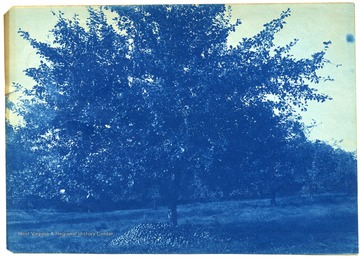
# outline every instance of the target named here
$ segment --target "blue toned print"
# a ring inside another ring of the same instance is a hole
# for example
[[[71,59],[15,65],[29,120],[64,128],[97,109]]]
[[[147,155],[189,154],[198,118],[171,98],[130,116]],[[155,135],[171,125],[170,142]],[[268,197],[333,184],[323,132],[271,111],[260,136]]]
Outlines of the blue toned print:
[[[292,11],[285,8],[279,17],[269,22],[254,36],[245,38],[230,47],[227,43],[229,35],[241,27],[241,21],[231,18],[231,8],[224,5],[146,5],[128,6],[89,7],[85,24],[80,14],[68,19],[63,12],[52,12],[58,21],[51,31],[53,42],[41,42],[20,28],[18,34],[33,47],[41,60],[39,66],[27,68],[24,73],[36,83],[32,88],[14,82],[14,86],[22,96],[18,101],[7,101],[7,107],[25,120],[25,126],[14,126],[7,120],[7,178],[8,248],[15,252],[136,253],[224,253],[315,254],[358,253],[357,218],[357,175],[355,154],[332,146],[320,140],[310,141],[300,111],[306,112],[309,102],[330,102],[332,97],[318,91],[315,85],[334,80],[320,71],[332,62],[325,57],[332,41],[324,41],[321,49],[308,58],[296,59],[291,52],[298,40],[279,46],[274,43],[275,37],[284,27]],[[347,42],[355,42],[351,34],[346,37]]]

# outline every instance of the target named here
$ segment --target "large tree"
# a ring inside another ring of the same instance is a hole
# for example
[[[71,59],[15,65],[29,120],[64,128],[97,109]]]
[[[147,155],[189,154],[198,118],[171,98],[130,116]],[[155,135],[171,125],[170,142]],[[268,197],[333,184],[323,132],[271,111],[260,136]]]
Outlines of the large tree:
[[[204,182],[220,169],[225,168],[228,181],[236,177],[240,183],[258,160],[271,171],[280,161],[282,146],[300,134],[301,121],[296,111],[299,107],[304,109],[308,100],[324,101],[328,97],[317,92],[313,85],[323,79],[316,73],[327,61],[324,57],[327,47],[309,58],[297,59],[291,55],[290,51],[296,40],[284,46],[275,46],[273,42],[275,36],[282,28],[291,10],[284,11],[280,17],[264,25],[264,29],[252,38],[245,38],[234,46],[229,46],[227,40],[230,33],[234,33],[240,22],[231,23],[231,9],[223,5],[157,5],[151,6],[112,6],[106,11],[102,8],[88,8],[89,15],[85,27],[81,26],[80,17],[66,18],[63,13],[54,13],[58,20],[51,32],[54,40],[52,44],[40,42],[24,31],[20,31],[21,36],[35,48],[41,59],[40,66],[26,69],[26,74],[37,83],[31,90],[25,90],[26,100],[21,102],[23,107],[19,113],[31,128],[25,132],[33,135],[34,151],[46,148],[50,151],[41,158],[49,162],[56,157],[59,167],[49,177],[53,178],[51,192],[67,200],[78,197],[103,199],[116,197],[130,200],[156,193],[166,200],[169,207],[169,217],[173,226],[177,224],[177,202],[186,194],[187,186],[200,177]],[[29,121],[39,106],[49,121]],[[108,20],[106,13],[110,10],[116,15],[112,21]],[[272,155],[274,148],[280,150],[276,155]]]

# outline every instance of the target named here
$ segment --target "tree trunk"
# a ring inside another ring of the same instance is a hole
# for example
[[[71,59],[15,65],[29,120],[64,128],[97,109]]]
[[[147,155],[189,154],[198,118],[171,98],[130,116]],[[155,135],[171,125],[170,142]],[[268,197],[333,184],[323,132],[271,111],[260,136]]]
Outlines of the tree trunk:
[[[170,201],[168,208],[168,217],[171,225],[175,227],[176,225],[177,227],[178,221],[177,206],[177,202],[175,199],[174,201]]]
[[[177,226],[178,222],[177,206],[178,196],[179,180],[179,176],[177,172],[176,172],[172,175],[169,186],[168,203],[168,217],[171,225],[173,226]]]
[[[156,210],[157,210],[157,201],[154,197],[153,202],[153,209]]]
[[[274,189],[271,190],[271,195],[270,204],[272,207],[276,206],[276,190]]]

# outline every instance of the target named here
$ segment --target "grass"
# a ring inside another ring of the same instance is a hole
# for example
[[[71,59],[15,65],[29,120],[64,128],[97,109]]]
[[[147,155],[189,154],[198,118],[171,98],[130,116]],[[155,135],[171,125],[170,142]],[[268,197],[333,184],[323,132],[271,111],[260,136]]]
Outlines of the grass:
[[[279,199],[277,207],[269,207],[269,200],[232,201],[209,203],[196,203],[179,206],[179,228],[173,229],[165,225],[168,210],[164,207],[156,210],[126,210],[96,213],[88,213],[74,212],[68,213],[49,210],[14,210],[8,211],[7,221],[8,239],[8,248],[14,252],[119,253],[190,253],[295,254],[333,254],[358,253],[357,204],[356,198],[341,196],[316,196],[312,202],[307,198],[293,197]],[[116,244],[110,244],[120,239]]]

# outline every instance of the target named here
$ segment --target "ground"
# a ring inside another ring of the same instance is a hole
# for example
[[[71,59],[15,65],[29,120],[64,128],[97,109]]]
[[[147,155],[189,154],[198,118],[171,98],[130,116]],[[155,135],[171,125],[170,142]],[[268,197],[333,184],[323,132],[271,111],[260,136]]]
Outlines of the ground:
[[[321,195],[311,199],[307,197],[295,197],[279,198],[277,207],[270,207],[268,200],[254,200],[188,204],[179,206],[179,226],[175,229],[166,224],[167,208],[136,210],[124,210],[96,213],[62,212],[50,210],[9,210],[7,214],[7,240],[8,249],[14,252],[44,252],[91,253],[236,253],[249,254],[253,253],[264,254],[321,254],[358,253],[358,231],[357,202],[355,197]]]

